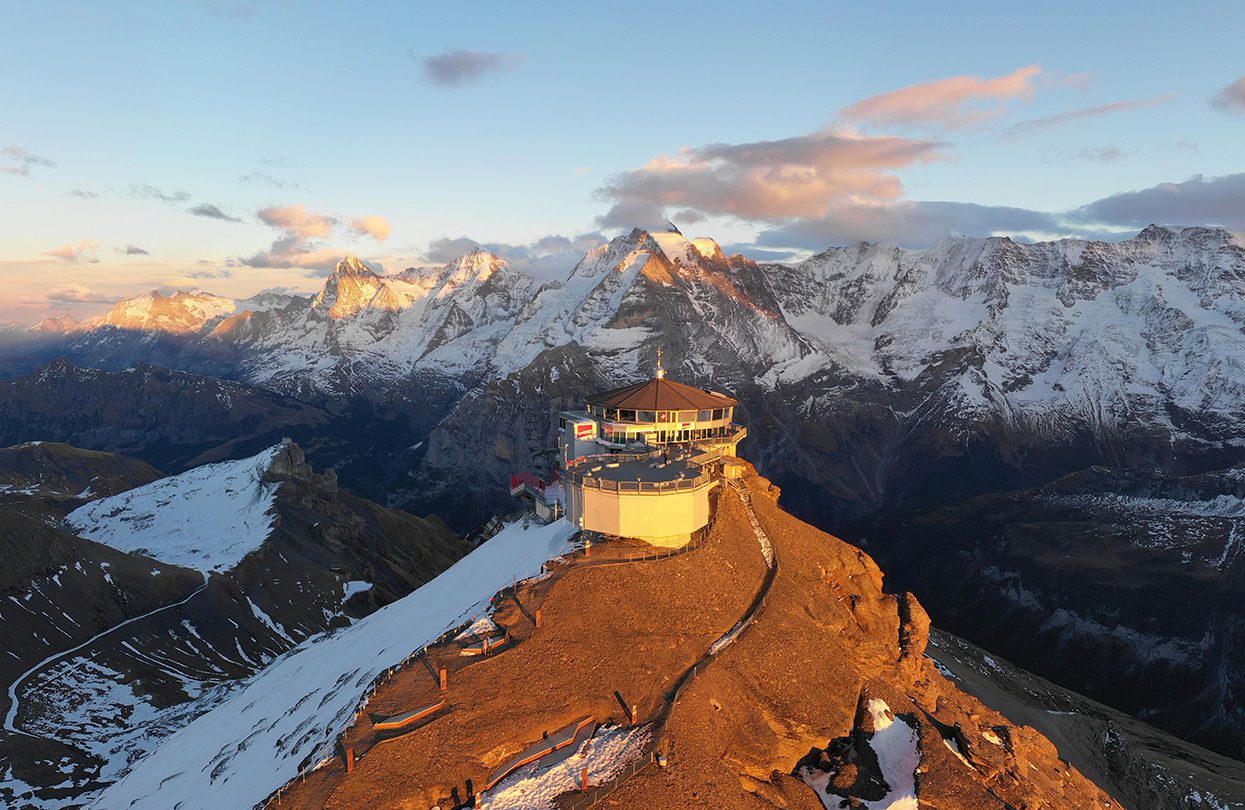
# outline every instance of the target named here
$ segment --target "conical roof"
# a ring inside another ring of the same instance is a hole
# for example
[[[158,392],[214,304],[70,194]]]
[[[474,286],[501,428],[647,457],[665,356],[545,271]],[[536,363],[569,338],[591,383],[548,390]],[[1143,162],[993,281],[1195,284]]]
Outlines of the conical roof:
[[[723,394],[687,385],[663,378],[657,378],[647,381],[600,393],[586,398],[586,403],[595,406],[632,410],[686,410],[715,409],[731,407],[737,404],[737,400]]]

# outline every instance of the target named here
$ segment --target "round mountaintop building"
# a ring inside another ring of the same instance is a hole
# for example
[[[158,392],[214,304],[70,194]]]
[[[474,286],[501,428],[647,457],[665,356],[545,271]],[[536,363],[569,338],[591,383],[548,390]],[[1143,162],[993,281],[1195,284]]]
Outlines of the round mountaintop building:
[[[584,410],[560,412],[558,439],[560,474],[549,484],[527,473],[512,476],[512,494],[531,499],[538,515],[546,519],[563,515],[582,529],[608,535],[641,539],[654,545],[681,546],[710,521],[710,492],[720,481],[724,457],[735,456],[738,443],[747,435],[746,429],[732,422],[738,401],[729,395],[668,380],[659,366],[655,378],[586,397]]]

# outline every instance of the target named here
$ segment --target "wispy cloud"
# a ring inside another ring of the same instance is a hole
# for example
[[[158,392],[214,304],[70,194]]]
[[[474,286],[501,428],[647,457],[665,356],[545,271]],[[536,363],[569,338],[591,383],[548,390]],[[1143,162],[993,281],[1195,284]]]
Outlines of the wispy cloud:
[[[350,230],[355,234],[361,236],[369,236],[377,241],[384,241],[391,235],[391,225],[386,218],[375,215],[351,219]]]
[[[131,243],[122,248],[123,247],[115,247],[113,251],[120,255],[150,255],[149,251]]]
[[[239,183],[246,185],[260,185],[287,191],[295,191],[303,189],[297,182],[282,180],[268,173],[256,171],[253,171],[239,176]]]
[[[98,263],[98,243],[93,241],[82,241],[75,244],[67,244],[48,251],[44,254],[70,263]]]
[[[1075,150],[1052,146],[1045,148],[1042,152],[1043,159],[1049,161],[1080,160],[1105,163],[1118,161],[1128,157],[1130,153],[1121,150],[1118,146],[1111,144],[1100,145],[1102,146],[1084,147]]]
[[[71,282],[49,291],[46,295],[47,300],[53,302],[81,304],[82,303],[116,303],[119,298],[96,293],[84,286]]]
[[[98,198],[100,194],[89,190],[78,188],[76,188],[66,192],[66,196],[71,196],[86,200],[92,200]]]
[[[1175,98],[1175,93],[1147,98],[1115,102],[1097,106],[1072,110],[1048,116],[1031,119],[1014,124],[1003,130],[1002,136],[1006,139],[1014,139],[1066,124],[1115,113],[1155,107],[1169,102]]]
[[[234,223],[240,223],[242,220],[229,214],[222,210],[216,205],[204,203],[188,208],[187,212],[196,216],[219,220]]]
[[[20,176],[28,176],[33,167],[56,167],[57,163],[45,157],[32,153],[23,147],[13,145],[9,145],[0,149],[0,174]]]
[[[886,200],[900,198],[903,186],[892,170],[941,158],[940,142],[888,136],[867,136],[830,130],[785,139],[739,144],[715,144],[685,149],[673,157],[657,157],[644,166],[615,176],[593,193],[597,199],[613,204],[608,212],[597,219],[602,227],[655,226],[665,222],[668,210],[679,210],[685,222],[694,214],[731,216],[747,220],[775,221],[824,215],[836,201],[851,198]]]
[[[490,74],[502,72],[521,63],[525,57],[520,54],[477,51],[453,49],[431,57],[422,57],[413,50],[408,52],[411,59],[421,66],[425,79],[434,84],[445,87],[458,87],[477,81]]]
[[[176,204],[183,203],[189,200],[191,195],[187,192],[178,190],[169,191],[147,184],[133,184],[128,187],[127,193],[131,198],[153,200],[169,204]]]
[[[1245,76],[1242,76],[1220,90],[1211,98],[1210,102],[1213,107],[1226,112],[1245,113]]]
[[[1103,146],[1095,147],[1085,147],[1078,150],[1076,156],[1081,159],[1097,162],[1111,162],[1121,160],[1128,155],[1116,146],[1107,144]]]
[[[916,84],[861,100],[841,109],[839,114],[844,120],[884,127],[922,127],[931,126],[949,130],[962,129],[1000,115],[1005,111],[1007,102],[1018,99],[1029,100],[1033,97],[1038,78],[1043,72],[1037,64],[1020,68],[1007,75],[994,78],[983,78],[975,76],[957,76]]]

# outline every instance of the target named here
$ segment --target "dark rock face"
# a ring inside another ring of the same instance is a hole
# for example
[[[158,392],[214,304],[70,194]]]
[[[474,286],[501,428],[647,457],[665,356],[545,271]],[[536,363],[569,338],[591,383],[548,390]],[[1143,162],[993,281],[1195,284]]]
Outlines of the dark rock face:
[[[945,675],[962,689],[1017,724],[1032,726],[1057,745],[1060,755],[1125,807],[1152,810],[1212,810],[1245,802],[1245,764],[1177,739],[1122,712],[1055,685],[945,631],[934,630],[928,653]]]
[[[976,497],[953,505],[881,513],[856,525],[850,535],[877,557],[888,574],[888,586],[916,591],[939,626],[970,638],[1032,672],[1078,688],[1088,696],[1117,707],[1181,737],[1237,758],[1245,758],[1245,714],[1241,707],[1245,686],[1244,622],[1239,607],[1245,600],[1244,509],[1245,475],[1240,470],[1184,476],[1096,468],[1070,475],[1038,488]]]
[[[87,500],[109,496],[154,481],[164,474],[145,462],[115,454],[81,449],[68,444],[51,442],[33,442],[0,449],[0,504],[34,516],[59,519]]]
[[[0,384],[0,446],[29,441],[64,441],[82,447],[139,456],[161,467],[176,469],[245,454],[277,442],[281,437],[324,427],[330,418],[323,411],[298,401],[213,378],[144,365],[127,371],[109,372],[80,368],[60,359],[27,376]]]

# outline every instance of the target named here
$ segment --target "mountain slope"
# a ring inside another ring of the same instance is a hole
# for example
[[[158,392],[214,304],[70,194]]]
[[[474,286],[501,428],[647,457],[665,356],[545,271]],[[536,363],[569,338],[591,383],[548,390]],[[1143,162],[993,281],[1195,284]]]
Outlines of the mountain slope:
[[[490,595],[516,577],[538,573],[542,562],[559,554],[571,530],[564,522],[526,532],[522,523],[511,525],[426,586],[336,634],[307,643],[243,685],[213,709],[165,741],[153,754],[135,765],[129,774],[100,794],[92,806],[100,807],[207,808],[252,806],[306,768],[331,755],[336,734],[350,720],[359,696],[378,674],[487,604]]]
[[[1240,469],[1190,476],[1096,468],[1063,477],[1040,488],[979,496],[947,507],[887,512],[856,525],[849,533],[884,564],[897,586],[921,593],[937,622],[1044,677],[1078,683],[1081,691],[1190,740],[1240,759],[1245,756],[1240,695],[1245,688],[1245,661],[1241,654],[1242,627],[1239,607],[1245,594],[1245,559],[1240,552],[1245,531],[1245,476]]]
[[[512,643],[488,657],[462,659],[456,640],[427,652],[434,665],[453,667],[444,693],[419,663],[382,684],[345,738],[362,755],[348,774],[337,758],[280,797],[282,807],[366,808],[447,806],[476,795],[476,806],[546,808],[578,800],[581,768],[595,784],[616,774],[623,778],[605,801],[619,807],[832,807],[890,796],[902,806],[1106,808],[1113,805],[1106,794],[1061,761],[1052,745],[1030,729],[1017,727],[953,687],[924,656],[928,623],[914,598],[883,594],[881,573],[864,554],[782,513],[767,482],[749,472],[743,488],[719,491],[714,522],[703,545],[667,559],[601,564],[633,550],[609,541],[552,566],[553,575],[523,583],[496,602],[492,620],[507,632]],[[498,782],[503,763],[585,715],[603,724],[604,741],[626,735],[638,741],[611,763],[568,747],[566,764],[525,767]],[[448,708],[407,733],[380,742],[367,736],[374,719],[441,698]],[[906,758],[897,768],[883,756],[885,728],[891,724],[905,735]],[[767,566],[762,539],[771,544],[776,568]],[[650,752],[663,758],[638,770]],[[538,608],[544,618],[537,627],[529,614]]]
[[[232,684],[259,671],[305,639],[342,626],[406,594],[440,572],[468,549],[438,521],[391,510],[341,492],[332,473],[314,474],[297,445],[286,442],[245,460],[209,465],[81,507],[65,522],[119,549],[56,532],[64,549],[49,563],[60,567],[9,585],[14,610],[3,610],[0,632],[21,640],[33,631],[35,640],[12,647],[24,674],[10,682],[9,733],[0,744],[11,767],[10,780],[0,779],[0,794],[27,792],[33,807],[60,807],[114,780],[133,761],[228,694]],[[18,556],[43,560],[45,542],[28,527],[14,529]],[[78,605],[93,623],[70,611],[50,633],[28,615],[59,616],[61,603]],[[124,616],[129,621],[107,623],[108,607],[115,600],[144,607]],[[165,584],[173,574],[194,582],[173,596]],[[51,746],[66,765],[50,772],[44,767]],[[93,575],[90,588],[79,587],[71,568]],[[203,569],[201,575],[175,566],[178,561]],[[95,568],[88,564],[93,554],[102,560]]]

